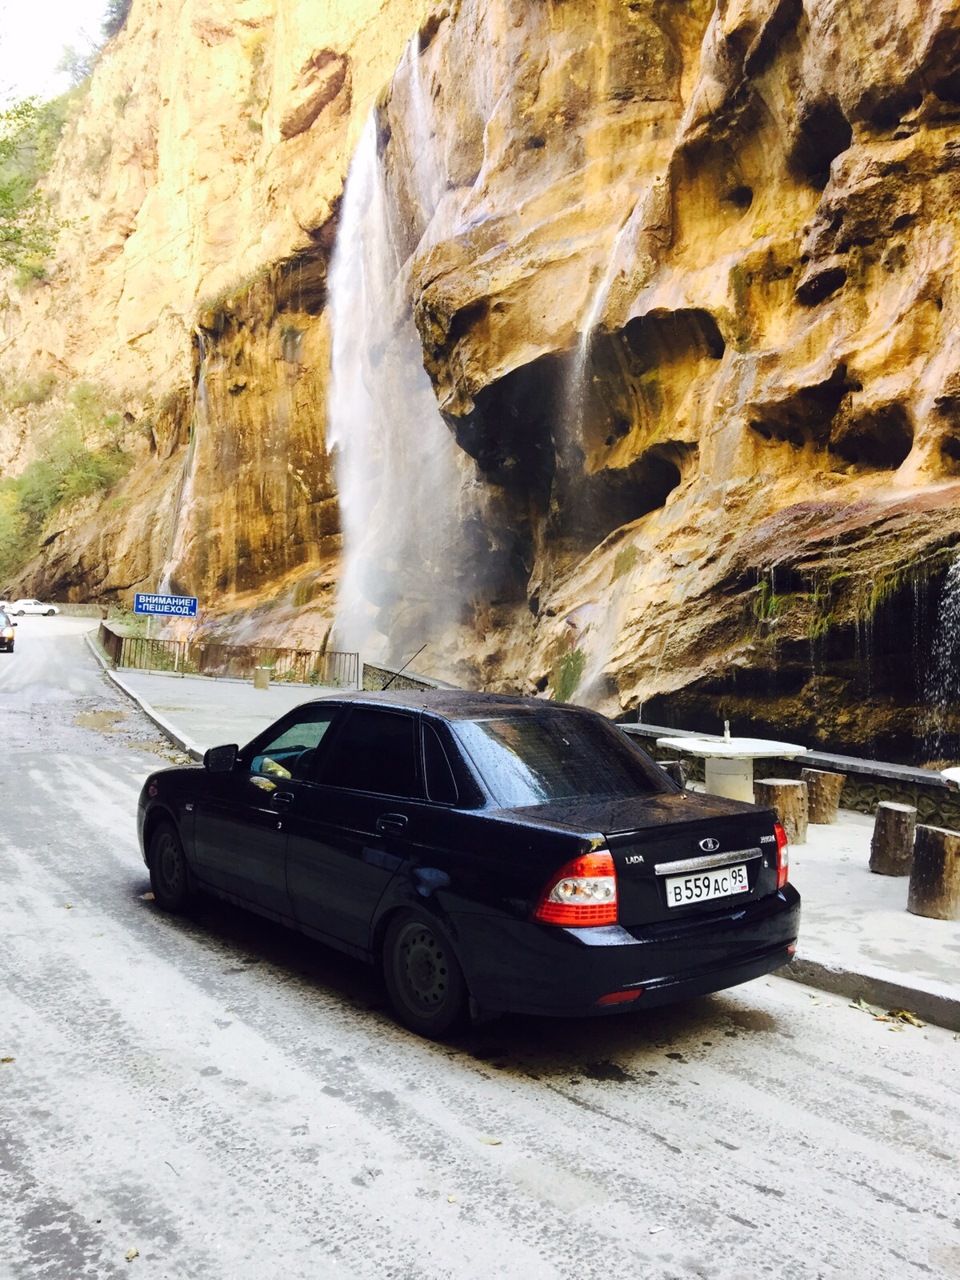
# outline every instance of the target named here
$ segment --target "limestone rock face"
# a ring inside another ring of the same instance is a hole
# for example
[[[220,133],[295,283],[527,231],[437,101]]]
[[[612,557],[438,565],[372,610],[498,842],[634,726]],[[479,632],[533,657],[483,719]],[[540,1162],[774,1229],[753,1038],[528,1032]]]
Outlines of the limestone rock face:
[[[121,593],[162,580],[207,598],[228,632],[255,601],[263,637],[319,635],[331,622],[330,589],[340,552],[337,484],[325,436],[330,349],[329,272],[350,156],[371,108],[392,220],[393,324],[412,324],[455,450],[465,547],[451,557],[459,621],[424,637],[427,669],[471,684],[572,697],[607,710],[700,719],[724,706],[735,718],[839,746],[917,755],[930,696],[920,670],[936,630],[936,595],[960,537],[960,299],[956,287],[960,182],[960,0],[523,0],[449,0],[425,10],[410,0],[134,0],[130,20],[105,55],[50,177],[69,227],[46,282],[10,294],[2,319],[1,371],[21,378],[36,370],[108,384],[148,412],[180,404],[178,425],[140,461],[94,518],[80,510],[22,575],[22,589]],[[418,637],[405,621],[423,580],[409,557],[396,568],[378,626],[403,629],[403,656]],[[0,422],[0,452],[12,474],[31,456],[23,415]],[[411,176],[426,154],[438,179],[429,200]],[[292,605],[316,594],[312,614]]]
[[[335,214],[355,138],[420,14],[413,0],[356,0],[348,6],[308,0],[134,0],[129,19],[99,61],[86,98],[68,124],[48,185],[64,228],[45,280],[22,288],[4,281],[7,305],[0,311],[0,373],[11,388],[50,375],[65,389],[86,381],[105,388],[131,412],[145,435],[176,410],[172,458],[157,441],[91,520],[86,506],[56,512],[54,537],[19,579],[59,595],[128,597],[130,591],[166,584],[197,594],[216,612],[251,593],[274,594],[302,580],[301,597],[331,572],[339,535],[336,496],[324,435],[330,339],[325,317],[326,269],[335,233]],[[15,475],[41,452],[45,430],[34,411],[0,412],[0,455],[6,475]]]
[[[692,3],[460,5],[424,52],[450,191],[413,254],[413,291],[426,358],[450,427],[502,500],[500,518],[526,538],[523,587],[534,619],[498,648],[482,674],[555,691],[565,670],[578,673],[575,696],[617,713],[671,690],[703,688],[756,721],[758,699],[784,696],[777,682],[814,689],[809,646],[828,632],[847,649],[906,580],[936,581],[958,536],[956,374],[960,4],[889,0],[866,9],[826,0]],[[875,723],[846,728],[846,740],[907,742],[925,694],[911,669],[889,688],[875,682]],[[843,739],[808,707],[799,718],[812,738]],[[744,682],[735,696],[733,671],[767,671],[767,693]],[[902,636],[900,662],[923,662]],[[391,113],[391,147],[404,125]]]

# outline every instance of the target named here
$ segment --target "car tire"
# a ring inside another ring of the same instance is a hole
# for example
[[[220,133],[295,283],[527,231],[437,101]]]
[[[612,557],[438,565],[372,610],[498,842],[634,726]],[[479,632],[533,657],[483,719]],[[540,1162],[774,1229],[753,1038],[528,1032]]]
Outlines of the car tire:
[[[23,610],[18,610],[15,616],[21,617],[25,616],[25,611]]]
[[[188,908],[195,896],[193,881],[178,832],[171,822],[162,822],[157,826],[150,839],[148,861],[151,887],[157,906],[162,910],[173,913],[182,913]]]
[[[45,611],[45,616],[55,616],[57,610],[53,609],[49,609]]]
[[[431,1039],[446,1036],[466,1022],[469,992],[452,944],[446,934],[431,917],[421,913],[403,911],[391,920],[385,937],[382,956],[384,982],[389,1003],[397,1020],[412,1031]]]

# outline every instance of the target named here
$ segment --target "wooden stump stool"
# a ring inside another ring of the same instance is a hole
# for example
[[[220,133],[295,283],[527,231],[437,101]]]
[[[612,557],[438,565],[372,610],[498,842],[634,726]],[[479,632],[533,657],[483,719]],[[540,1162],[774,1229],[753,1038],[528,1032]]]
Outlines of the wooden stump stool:
[[[846,780],[845,774],[805,768],[801,772],[801,779],[807,784],[808,790],[809,822],[816,824],[827,824],[835,822],[837,818],[841,794]]]
[[[913,914],[944,920],[960,920],[960,832],[935,827],[919,825],[916,829],[913,865],[910,878],[907,908]]]
[[[791,844],[805,844],[807,837],[808,813],[808,789],[805,781],[793,779],[768,778],[754,781],[755,802],[759,805],[773,809],[784,828]]]
[[[877,807],[871,845],[869,870],[882,875],[903,876],[910,874],[914,853],[914,835],[918,810],[912,806],[890,802],[880,802]]]

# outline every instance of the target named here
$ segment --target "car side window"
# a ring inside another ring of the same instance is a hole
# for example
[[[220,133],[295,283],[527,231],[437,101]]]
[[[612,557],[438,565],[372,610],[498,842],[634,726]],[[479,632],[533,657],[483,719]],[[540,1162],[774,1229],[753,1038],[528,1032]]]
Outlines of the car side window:
[[[446,804],[456,804],[459,798],[457,784],[447,755],[439,735],[435,727],[424,720],[423,728],[424,766],[426,796],[433,801]]]
[[[248,765],[251,772],[284,779],[293,778],[302,779],[311,772],[317,750],[337,711],[333,708],[328,711],[316,713],[307,719],[302,719],[288,725],[275,737],[257,742]]]
[[[416,725],[416,718],[408,713],[356,707],[349,711],[346,721],[321,766],[318,781],[323,784],[354,790],[408,798],[421,798],[422,790],[419,776]]]

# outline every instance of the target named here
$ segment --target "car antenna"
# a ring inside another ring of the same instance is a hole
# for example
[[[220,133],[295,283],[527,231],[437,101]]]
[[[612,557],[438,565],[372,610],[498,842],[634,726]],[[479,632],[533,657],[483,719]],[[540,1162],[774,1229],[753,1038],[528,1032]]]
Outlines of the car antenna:
[[[398,671],[394,672],[388,681],[381,687],[381,691],[385,691],[390,685],[410,664],[427,646],[426,642]]]

